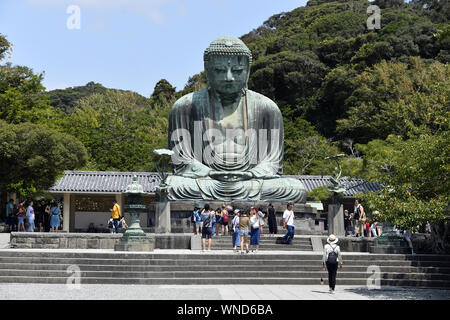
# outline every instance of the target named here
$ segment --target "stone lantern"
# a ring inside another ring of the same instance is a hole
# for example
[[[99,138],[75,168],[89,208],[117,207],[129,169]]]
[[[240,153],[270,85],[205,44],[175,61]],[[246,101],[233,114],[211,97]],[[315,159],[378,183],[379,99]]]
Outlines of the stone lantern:
[[[155,237],[149,237],[142,229],[140,225],[140,212],[146,210],[146,206],[142,204],[142,196],[146,194],[143,189],[143,186],[137,182],[137,176],[134,174],[132,183],[128,185],[124,194],[128,195],[128,200],[125,206],[126,211],[130,213],[131,217],[131,222],[128,229],[125,232],[119,242],[115,246],[115,251],[153,251],[155,244]]]

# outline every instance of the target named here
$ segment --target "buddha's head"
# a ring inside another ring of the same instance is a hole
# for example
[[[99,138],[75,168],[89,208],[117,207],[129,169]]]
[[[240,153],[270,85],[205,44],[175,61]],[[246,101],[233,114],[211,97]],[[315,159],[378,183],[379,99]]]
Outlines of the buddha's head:
[[[252,57],[251,52],[245,44],[238,38],[228,36],[219,38],[213,41],[204,53],[204,61],[205,69],[208,85],[208,87],[215,89],[218,93],[225,94],[232,94],[240,92],[242,89],[246,89],[247,85]]]

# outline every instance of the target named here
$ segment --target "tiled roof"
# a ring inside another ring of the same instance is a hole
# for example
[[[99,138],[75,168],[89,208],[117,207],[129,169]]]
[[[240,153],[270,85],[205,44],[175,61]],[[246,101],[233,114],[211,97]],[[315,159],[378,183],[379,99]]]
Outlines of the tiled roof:
[[[144,191],[150,193],[155,192],[155,188],[160,182],[160,178],[157,173],[147,172],[120,172],[98,171],[65,171],[65,175],[60,179],[56,183],[49,191],[57,193],[67,192],[92,193],[121,193],[125,191],[127,186],[132,182],[133,175],[137,175],[139,183],[144,187]],[[350,179],[347,177],[342,177],[344,184],[348,190],[344,192],[344,196],[351,197],[360,192],[373,191],[381,190],[380,184],[368,182],[358,179]],[[302,175],[298,176],[289,176],[289,177],[301,180],[308,192],[318,187],[331,185],[330,176],[310,175]]]
[[[56,182],[56,184],[48,191],[58,193],[64,192],[97,193],[121,193],[125,191],[127,186],[132,183],[133,175],[137,175],[138,181],[143,187],[145,192],[154,192],[155,188],[159,183],[160,179],[158,174],[149,172],[120,172],[98,171],[65,171],[65,175]]]
[[[361,192],[373,191],[377,191],[381,189],[381,185],[377,183],[367,182],[361,179],[350,179],[347,177],[342,177],[341,179],[346,189],[347,189],[344,193],[344,197],[351,197]],[[311,175],[302,175],[298,176],[289,176],[295,178],[301,180],[305,187],[307,191],[311,191],[316,188],[322,186],[331,186],[332,184],[330,181],[331,176]]]

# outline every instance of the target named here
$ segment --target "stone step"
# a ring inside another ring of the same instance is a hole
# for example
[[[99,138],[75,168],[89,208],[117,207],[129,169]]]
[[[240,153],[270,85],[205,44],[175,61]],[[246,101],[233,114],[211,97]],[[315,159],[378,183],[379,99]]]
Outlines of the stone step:
[[[79,264],[78,267],[84,271],[99,271],[103,269],[111,271],[143,272],[146,271],[200,271],[229,272],[223,266],[213,265],[184,265],[170,266],[148,265],[99,265]],[[0,270],[66,270],[72,264],[40,264],[4,263],[0,263]],[[398,266],[384,266],[380,268],[381,272],[392,272],[415,273],[419,272],[426,273],[439,273],[450,274],[450,268],[422,267]],[[274,271],[282,269],[284,271],[322,271],[321,264],[317,263],[316,264],[287,266],[270,266],[262,265],[257,268],[258,271]],[[350,272],[367,272],[367,266],[351,266],[345,265],[344,270]],[[249,265],[237,265],[232,268],[247,268]]]
[[[143,272],[146,271],[197,271],[228,272],[229,269],[215,265],[193,265],[187,266],[183,265],[173,266],[164,266],[152,265],[148,266],[106,265],[90,265],[86,264],[77,266],[84,271],[99,271],[105,269],[111,271]],[[66,270],[72,264],[31,264],[9,263],[1,263],[0,270]],[[419,272],[424,273],[439,273],[450,274],[450,268],[420,267],[398,266],[384,266],[380,268],[381,272],[392,272],[415,273]],[[312,264],[310,265],[284,266],[258,266],[257,271],[274,271],[278,270],[289,271],[322,271],[321,264]],[[367,266],[349,266],[345,265],[344,270],[350,272],[367,272]],[[249,265],[237,265],[232,268],[247,268]]]
[[[287,260],[278,258],[283,255],[273,255],[264,257],[264,255],[258,253],[241,255],[239,254],[229,255],[227,258],[222,255],[206,255],[201,259],[174,259],[170,257],[165,257],[168,259],[110,259],[88,258],[75,258],[37,257],[0,257],[0,263],[12,263],[16,262],[21,264],[32,263],[61,264],[75,264],[104,265],[126,265],[130,266],[137,265],[166,265],[170,266],[177,265],[187,266],[192,265],[216,265],[221,266],[252,265],[256,266],[263,265],[283,266],[288,265],[314,265],[321,264],[321,256],[316,256],[311,258]],[[344,257],[344,264],[350,266],[367,266],[371,265],[386,266],[398,266],[437,267],[450,267],[450,262],[434,261],[375,260],[346,260]]]
[[[193,253],[187,254],[181,253],[179,254],[151,253],[103,252],[88,252],[52,251],[45,252],[32,250],[20,251],[22,250],[8,250],[0,251],[0,259],[10,257],[14,257],[57,258],[98,259],[126,259],[139,260],[172,259],[187,259],[191,260],[200,259],[225,259],[238,256],[230,248],[230,252],[218,254],[210,253]],[[450,255],[416,255],[394,254],[344,254],[342,258],[346,261],[356,260],[357,261],[371,261],[378,260],[421,262],[450,262]],[[253,259],[256,257],[259,259],[295,260],[300,260],[311,259],[315,260],[323,258],[321,252],[311,254],[307,253],[279,254],[267,253],[261,254],[239,256],[239,259]]]
[[[112,271],[84,271],[82,268],[79,275],[81,279],[88,278],[124,278],[122,279],[135,278],[143,279],[152,278],[195,278],[199,276],[203,277],[212,278],[218,276],[224,276],[228,278],[246,278],[251,277],[263,280],[268,277],[275,278],[288,278],[292,279],[305,278],[318,278],[327,276],[327,271],[269,271],[243,270],[235,271],[226,273],[213,271],[202,271],[201,274],[196,271],[162,271],[144,272]],[[15,276],[36,277],[69,277],[72,273],[65,270],[7,270],[2,270],[2,276],[17,277]],[[399,273],[384,273],[382,272],[378,274],[381,279],[398,279],[421,280],[435,280],[450,281],[450,274]],[[342,279],[351,278],[362,278],[367,279],[369,274],[361,272],[338,271],[338,277]]]
[[[227,278],[223,277],[205,278],[203,277],[193,278],[119,278],[81,278],[81,285],[86,284],[119,284],[164,285],[208,285],[212,284],[219,285],[225,285],[234,284],[238,285],[255,284],[255,278]],[[387,279],[381,279],[380,286],[402,286],[423,287],[450,288],[450,281],[434,280]],[[37,277],[15,276],[14,277],[0,276],[0,283],[56,283],[63,284],[68,283],[68,277],[53,277],[49,278],[45,277]],[[269,284],[280,285],[316,285],[320,283],[320,278],[296,278],[292,279],[286,278],[277,278],[272,277],[261,279],[260,285],[271,285]],[[354,278],[342,279],[338,277],[336,283],[337,286],[342,285],[356,285],[360,286],[367,285],[367,280],[364,278]],[[327,284],[327,278],[322,278],[325,287]]]
[[[312,248],[304,247],[285,247],[287,248],[279,249],[281,251],[303,251],[301,252],[308,251],[313,251]],[[229,246],[212,246],[212,250],[230,250],[233,249]],[[258,252],[265,251],[273,251],[274,249],[275,248],[259,247],[258,250]],[[249,249],[250,251],[250,246]]]

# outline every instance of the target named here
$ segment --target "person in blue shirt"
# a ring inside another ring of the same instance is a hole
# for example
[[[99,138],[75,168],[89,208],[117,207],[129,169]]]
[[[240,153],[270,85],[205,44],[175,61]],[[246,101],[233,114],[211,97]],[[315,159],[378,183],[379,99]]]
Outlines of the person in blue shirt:
[[[200,230],[202,227],[202,220],[200,212],[200,208],[199,208],[196,206],[193,211],[193,221],[195,224],[195,226],[196,230],[195,235],[198,235]]]
[[[52,203],[52,206],[50,210],[51,217],[50,218],[50,228],[51,226],[50,232],[56,232],[60,226],[60,217],[61,211],[57,204],[58,203]]]
[[[12,226],[14,225],[13,220],[14,216],[13,218],[14,200],[12,199],[11,198],[6,206],[6,222],[9,227],[9,228],[12,232]]]

